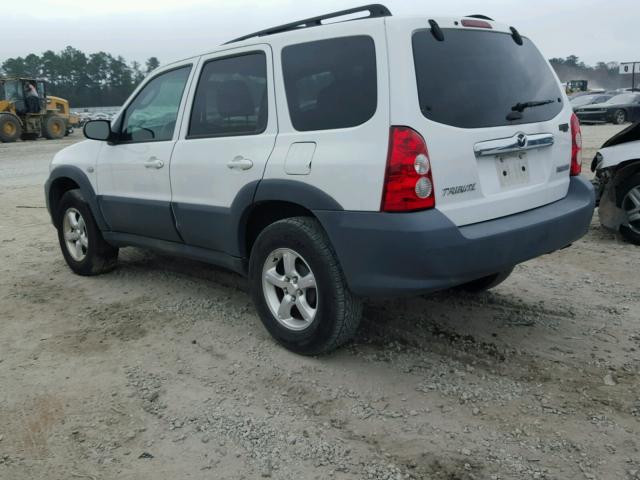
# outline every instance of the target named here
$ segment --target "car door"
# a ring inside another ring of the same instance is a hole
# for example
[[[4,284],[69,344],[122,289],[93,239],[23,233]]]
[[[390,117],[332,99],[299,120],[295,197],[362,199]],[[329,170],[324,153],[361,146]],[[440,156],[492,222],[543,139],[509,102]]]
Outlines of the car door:
[[[176,229],[171,207],[171,191],[169,175],[169,165],[172,151],[174,147],[177,128],[183,110],[185,91],[193,68],[190,63],[172,67],[155,75],[142,86],[112,126],[115,138],[101,149],[97,162],[98,200],[103,215],[111,231],[136,235],[177,242],[181,241]]]
[[[636,97],[630,110],[632,112],[627,120],[632,122],[636,122],[640,121],[640,96],[636,96]]]
[[[278,129],[276,116],[271,49],[266,44],[236,49],[232,49],[203,57],[192,90],[180,137],[173,153],[171,164],[171,182],[173,207],[179,231],[185,242],[190,245],[237,255],[237,247],[233,239],[234,212],[231,207],[237,196],[252,198],[258,181],[262,178],[265,166],[274,147]]]

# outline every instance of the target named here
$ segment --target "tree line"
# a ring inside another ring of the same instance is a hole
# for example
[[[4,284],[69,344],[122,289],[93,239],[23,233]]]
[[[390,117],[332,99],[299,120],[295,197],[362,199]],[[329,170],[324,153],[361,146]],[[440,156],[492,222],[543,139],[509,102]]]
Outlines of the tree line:
[[[87,54],[73,47],[69,46],[57,53],[49,50],[40,55],[32,54],[22,57],[10,58],[0,63],[0,75],[39,78],[48,80],[50,94],[68,99],[72,107],[86,107],[117,106],[121,105],[145,76],[160,65],[156,57],[149,57],[143,65],[135,61],[129,63],[121,56],[116,56],[103,52]],[[584,64],[577,56],[573,55],[563,58],[553,58],[549,60],[562,82],[585,79],[589,81],[590,88],[601,88],[609,90],[630,87],[631,80],[629,75],[620,75],[618,62],[605,63],[600,61],[595,67]]]
[[[60,52],[46,51],[40,55],[30,54],[25,57],[8,58],[0,64],[0,76],[42,78],[47,80],[49,94],[67,99],[72,107],[85,107],[120,106],[145,76],[151,71],[159,66],[159,60],[155,57],[148,58],[143,66],[137,61],[129,63],[121,56],[116,56],[103,52],[87,54],[73,47],[69,46]]]

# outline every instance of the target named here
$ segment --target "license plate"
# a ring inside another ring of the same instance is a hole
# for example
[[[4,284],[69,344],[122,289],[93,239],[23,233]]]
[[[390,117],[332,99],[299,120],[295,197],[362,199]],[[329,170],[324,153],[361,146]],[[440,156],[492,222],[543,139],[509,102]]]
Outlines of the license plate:
[[[529,183],[529,168],[527,158],[525,154],[518,155],[520,156],[498,157],[495,160],[496,169],[498,176],[501,187],[510,187]]]

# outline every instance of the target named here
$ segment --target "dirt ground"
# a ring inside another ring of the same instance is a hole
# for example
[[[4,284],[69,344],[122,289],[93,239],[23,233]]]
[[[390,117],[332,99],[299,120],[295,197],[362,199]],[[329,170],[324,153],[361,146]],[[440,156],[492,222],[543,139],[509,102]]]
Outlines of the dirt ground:
[[[118,269],[107,275],[91,278],[77,277],[66,267],[44,205],[43,188],[51,156],[63,146],[81,139],[78,133],[63,141],[41,141],[0,146],[0,479],[103,480],[247,479],[262,478],[289,479],[640,479],[640,248],[626,244],[600,227],[596,217],[588,235],[572,247],[518,266],[510,280],[490,293],[473,296],[450,292],[411,299],[366,302],[364,322],[354,342],[324,358],[301,358],[276,346],[257,319],[243,278],[210,266],[135,249],[122,249]],[[618,127],[584,127],[585,170],[596,149]]]

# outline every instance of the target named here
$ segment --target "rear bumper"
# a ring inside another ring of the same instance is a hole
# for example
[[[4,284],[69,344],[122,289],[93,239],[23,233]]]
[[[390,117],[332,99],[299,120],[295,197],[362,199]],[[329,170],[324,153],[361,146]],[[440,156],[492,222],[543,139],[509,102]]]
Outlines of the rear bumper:
[[[369,212],[321,211],[315,212],[330,238],[340,261],[348,284],[354,293],[365,296],[379,295],[392,296],[425,293],[448,288],[507,269],[519,263],[562,248],[583,236],[588,230],[593,214],[595,198],[592,184],[579,177],[572,177],[567,197],[542,207],[506,217],[459,228],[438,210],[401,214]]]

